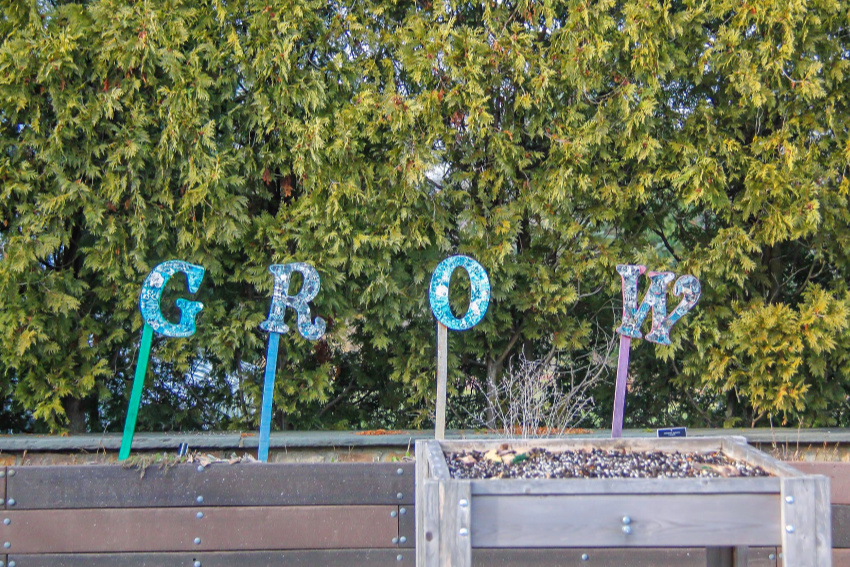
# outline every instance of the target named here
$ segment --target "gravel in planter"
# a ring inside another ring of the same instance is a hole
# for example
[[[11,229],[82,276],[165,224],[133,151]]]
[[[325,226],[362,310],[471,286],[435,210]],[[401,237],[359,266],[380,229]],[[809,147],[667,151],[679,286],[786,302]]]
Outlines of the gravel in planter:
[[[763,468],[730,459],[719,452],[700,453],[696,452],[636,452],[599,449],[555,452],[540,448],[514,450],[506,443],[499,448],[485,452],[479,451],[450,452],[445,455],[452,478],[467,479],[511,478],[520,479],[571,478],[715,478],[771,476]]]

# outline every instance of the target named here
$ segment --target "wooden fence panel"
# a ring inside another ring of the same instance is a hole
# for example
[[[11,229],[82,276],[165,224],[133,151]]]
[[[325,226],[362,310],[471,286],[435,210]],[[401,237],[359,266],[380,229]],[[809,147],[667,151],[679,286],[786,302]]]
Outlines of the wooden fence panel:
[[[150,466],[144,469],[105,465],[100,466],[26,467],[9,468],[7,497],[15,499],[15,509],[130,508],[141,507],[238,506],[303,506],[377,504],[393,505],[414,504],[414,473],[412,464],[382,463],[312,464],[242,464],[232,465],[216,463],[205,467],[188,463],[169,467]]]

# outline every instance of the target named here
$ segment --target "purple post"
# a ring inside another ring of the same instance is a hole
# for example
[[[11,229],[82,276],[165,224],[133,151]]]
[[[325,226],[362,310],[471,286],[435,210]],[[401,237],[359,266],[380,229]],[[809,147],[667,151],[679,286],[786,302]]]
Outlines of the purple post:
[[[616,438],[622,437],[624,411],[630,351],[631,338],[623,335],[620,336],[619,355],[617,373],[611,437]]]

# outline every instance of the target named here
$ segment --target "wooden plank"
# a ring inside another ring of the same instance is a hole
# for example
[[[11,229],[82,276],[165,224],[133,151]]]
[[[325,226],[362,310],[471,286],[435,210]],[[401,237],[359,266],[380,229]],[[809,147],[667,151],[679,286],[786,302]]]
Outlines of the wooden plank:
[[[818,508],[816,504],[818,493],[816,481],[817,477],[782,478],[782,499],[781,510],[782,542],[784,565],[790,567],[800,565],[822,565],[816,561],[819,557],[818,550],[818,540],[827,537],[818,533],[821,523],[817,517]]]
[[[850,549],[833,549],[832,557],[833,561],[833,567],[850,567]]]
[[[413,551],[407,550],[376,550],[311,550],[255,552],[187,553],[89,554],[9,555],[9,561],[15,561],[16,567],[193,567],[196,561],[204,567],[268,567],[272,565],[285,565],[289,567],[351,567],[355,566],[394,567],[411,567],[415,564]]]
[[[830,478],[830,497],[832,504],[839,504],[850,505],[850,463],[842,462],[791,462],[790,465],[805,474],[812,475],[822,475]]]
[[[831,563],[832,531],[829,478],[824,476],[814,475],[815,485],[815,516],[817,524],[815,532],[816,540],[816,565],[829,567]]]
[[[447,480],[451,478],[442,448],[440,442],[436,441],[429,441],[425,443],[426,449],[426,453],[429,463],[430,477],[439,480]]]
[[[538,495],[599,494],[686,494],[695,493],[710,494],[723,493],[780,494],[780,479],[776,477],[757,477],[755,478],[721,478],[713,479],[701,478],[669,479],[544,479],[540,480],[504,479],[472,480],[471,485],[473,495]]]
[[[846,505],[837,505],[833,504],[831,508],[832,526],[832,544],[833,548],[850,548],[850,506]]]
[[[416,511],[415,506],[403,506],[399,508],[398,524],[399,542],[399,548],[415,548],[416,529],[415,531]]]
[[[739,567],[734,564],[734,555],[733,548],[729,547],[710,547],[706,549],[706,567]]]
[[[548,496],[477,496],[473,501],[472,543],[474,547],[665,547],[680,547],[732,545],[775,545],[780,543],[779,523],[780,519],[780,502],[775,496],[758,494],[712,495],[644,495]],[[630,517],[630,534],[624,533],[623,517]]]
[[[424,486],[427,480],[430,476],[427,454],[426,441],[419,440],[415,442],[415,463],[416,471],[415,492],[416,496],[415,501],[420,504],[416,506],[415,512],[416,524],[416,562],[419,567],[427,563],[425,555],[426,551],[426,546],[424,538],[425,528],[425,513],[426,507],[423,503],[429,498],[436,497],[430,493],[426,495]],[[431,508],[431,513],[438,514],[438,502]]]
[[[442,567],[471,567],[472,563],[471,554],[470,520],[471,494],[469,481],[456,480],[439,482],[440,524],[440,558]]]
[[[417,567],[440,567],[440,517],[439,482],[431,479],[424,479],[422,483],[422,499],[417,500]]]
[[[199,496],[204,506],[272,506],[390,504],[412,504],[414,500],[414,469],[411,463],[336,463],[332,464],[214,464],[205,468],[187,464],[163,468],[151,466],[143,470],[112,465],[93,466],[31,467],[16,467],[16,474],[8,477],[8,497],[16,500],[15,509],[124,508],[135,507],[180,507],[197,506]]]
[[[0,467],[0,497],[5,507],[6,501],[6,485],[8,473],[8,467]]]
[[[447,369],[448,347],[448,338],[447,327],[438,321],[437,324],[437,367],[436,380],[437,386],[436,403],[435,426],[435,439],[440,440],[445,439],[446,410],[447,386]]]
[[[752,465],[760,466],[770,473],[777,476],[790,477],[800,477],[804,474],[786,463],[780,461],[761,451],[747,444],[742,438],[731,437],[723,440],[722,445],[722,449],[725,454],[732,458],[744,461]]]
[[[292,507],[250,507],[101,509],[5,511],[4,515],[11,523],[0,525],[0,535],[12,553],[114,553],[121,552],[283,550],[292,549],[395,548],[393,540],[398,534],[397,519],[391,514],[398,508],[394,506],[298,506]]]
[[[604,450],[627,451],[709,452],[721,450],[723,437],[711,437],[695,438],[688,438],[620,438],[616,439],[604,438],[547,438],[543,439],[449,440],[440,442],[444,451],[485,451],[498,448],[505,443],[509,444],[512,448],[544,448],[551,451],[580,450],[589,450],[595,448]]]
[[[593,548],[543,549],[510,549],[472,548],[473,567],[624,567],[706,567],[706,548],[633,548],[627,549]],[[748,567],[776,567],[776,547],[750,549]]]

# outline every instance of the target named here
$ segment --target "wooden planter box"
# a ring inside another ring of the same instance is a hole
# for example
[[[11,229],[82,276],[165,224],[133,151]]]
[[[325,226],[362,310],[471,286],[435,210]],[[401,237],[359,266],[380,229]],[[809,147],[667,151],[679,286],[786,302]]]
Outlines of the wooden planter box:
[[[598,448],[637,451],[722,452],[729,457],[762,467],[774,477],[703,479],[574,479],[522,480],[516,479],[452,480],[442,451],[497,449],[504,441],[416,441],[416,560],[418,567],[471,567],[473,549],[705,547],[708,566],[746,566],[749,546],[782,546],[784,567],[830,567],[832,563],[829,478],[817,475],[806,475],[748,445],[742,437],[717,438],[652,439],[510,440],[511,448],[539,447],[554,451]]]

